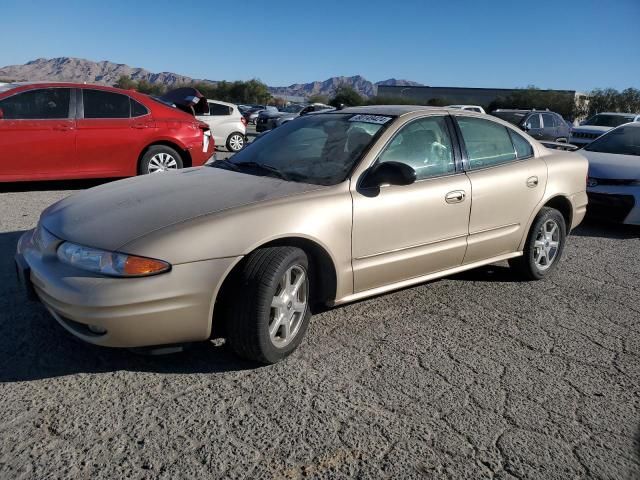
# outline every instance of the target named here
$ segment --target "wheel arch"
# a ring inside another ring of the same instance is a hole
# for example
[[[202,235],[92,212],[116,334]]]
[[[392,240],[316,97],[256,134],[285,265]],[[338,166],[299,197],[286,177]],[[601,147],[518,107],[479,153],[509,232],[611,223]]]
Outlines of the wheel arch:
[[[224,315],[226,308],[225,299],[229,298],[229,291],[233,288],[237,273],[242,266],[246,257],[255,251],[261,248],[281,246],[297,247],[304,251],[309,259],[312,281],[318,286],[318,290],[314,293],[314,304],[323,305],[335,299],[337,290],[337,270],[333,259],[324,246],[312,239],[300,236],[289,236],[266,241],[256,246],[248,252],[237,262],[233,265],[220,284],[213,302],[213,312],[211,330],[211,337],[224,336]]]
[[[543,208],[547,207],[557,209],[562,215],[566,224],[567,234],[569,234],[573,219],[573,205],[567,196],[562,194],[558,194],[546,199],[540,203],[528,222],[528,224],[522,239],[520,243],[519,250],[522,250],[529,234],[532,225],[535,219]]]

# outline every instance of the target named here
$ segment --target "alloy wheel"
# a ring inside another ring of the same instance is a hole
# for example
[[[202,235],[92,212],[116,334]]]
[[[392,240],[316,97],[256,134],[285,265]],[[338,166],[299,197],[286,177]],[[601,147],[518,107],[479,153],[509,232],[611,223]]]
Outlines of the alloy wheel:
[[[272,300],[269,323],[269,336],[272,344],[278,348],[282,348],[288,345],[298,334],[308,307],[309,290],[308,279],[305,269],[299,265],[292,265],[284,274],[279,283],[275,294]]]
[[[153,173],[177,169],[178,165],[176,159],[171,155],[164,152],[155,154],[149,161],[148,170],[149,173]]]
[[[537,268],[541,271],[548,269],[553,263],[557,257],[560,245],[560,230],[559,226],[555,220],[548,220],[543,223],[538,231],[534,244],[534,261]]]
[[[229,143],[230,149],[234,151],[238,151],[242,149],[244,145],[244,139],[241,135],[237,134],[233,134],[229,139]]]

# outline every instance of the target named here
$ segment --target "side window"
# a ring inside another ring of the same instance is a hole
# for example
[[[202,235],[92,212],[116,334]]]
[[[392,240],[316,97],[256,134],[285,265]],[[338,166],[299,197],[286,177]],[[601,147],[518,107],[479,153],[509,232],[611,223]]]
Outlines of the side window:
[[[517,158],[520,159],[528,158],[533,156],[533,149],[530,143],[520,135],[513,130],[509,129],[509,133],[515,149]]]
[[[557,126],[555,117],[551,114],[542,114],[543,124],[544,124],[544,128],[552,128],[556,126]]]
[[[507,128],[501,125],[488,120],[468,117],[457,117],[458,122],[466,148],[470,170],[472,170],[500,164],[514,160],[517,156]]]
[[[148,109],[143,105],[133,99],[130,98],[131,108],[131,115],[132,117],[136,117],[143,116],[149,113]]]
[[[86,89],[82,89],[83,94],[84,114],[84,118],[91,119],[107,119],[130,118],[130,102],[128,96],[107,91]]]
[[[12,96],[0,101],[0,107],[3,111],[3,115],[5,119],[65,119],[69,117],[70,88],[50,88],[44,89],[31,90]]]
[[[411,122],[400,130],[378,158],[379,162],[393,161],[405,163],[415,169],[418,180],[426,178],[455,172],[455,167],[452,144],[444,117],[428,117]]]
[[[209,104],[209,108],[210,112],[209,115],[214,116],[220,116],[231,115],[231,108],[225,105],[220,104],[211,102]]]
[[[534,114],[529,116],[526,122],[526,123],[530,124],[530,128],[533,129],[538,129],[542,128],[539,114]]]

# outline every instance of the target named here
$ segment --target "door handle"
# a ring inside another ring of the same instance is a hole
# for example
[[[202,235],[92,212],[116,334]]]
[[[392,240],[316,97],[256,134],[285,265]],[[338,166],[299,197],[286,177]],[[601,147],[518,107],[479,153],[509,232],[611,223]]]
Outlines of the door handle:
[[[466,195],[465,191],[461,190],[455,190],[457,191],[452,191],[446,194],[445,197],[445,201],[450,204],[457,203],[464,201]]]
[[[149,124],[134,124],[133,123],[132,128],[141,129],[151,128]]]
[[[57,125],[53,127],[54,130],[61,131],[67,131],[72,130],[76,127],[74,127],[70,125]]]
[[[526,183],[529,188],[534,188],[538,185],[539,181],[538,177],[536,176],[532,176],[527,179]]]

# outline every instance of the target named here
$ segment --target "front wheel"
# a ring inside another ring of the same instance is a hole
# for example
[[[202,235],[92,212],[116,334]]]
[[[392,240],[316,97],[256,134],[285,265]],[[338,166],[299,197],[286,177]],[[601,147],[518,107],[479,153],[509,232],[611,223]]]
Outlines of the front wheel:
[[[226,142],[226,146],[229,151],[233,152],[237,152],[241,150],[244,146],[245,140],[244,135],[238,132],[233,132],[235,133],[230,134]]]
[[[172,148],[165,145],[155,145],[148,148],[141,159],[138,171],[141,174],[147,174],[179,169],[183,168],[182,158],[178,152]]]
[[[308,326],[310,315],[310,298],[309,261],[303,250],[293,247],[272,247],[259,249],[250,254],[240,267],[234,282],[231,298],[227,299],[227,323],[228,341],[237,354],[247,359],[267,364],[276,363],[294,351],[301,342]]]
[[[563,215],[557,210],[545,206],[537,215],[529,232],[522,256],[508,261],[513,270],[526,280],[539,280],[551,274],[557,267],[563,252],[566,236],[566,224]]]

